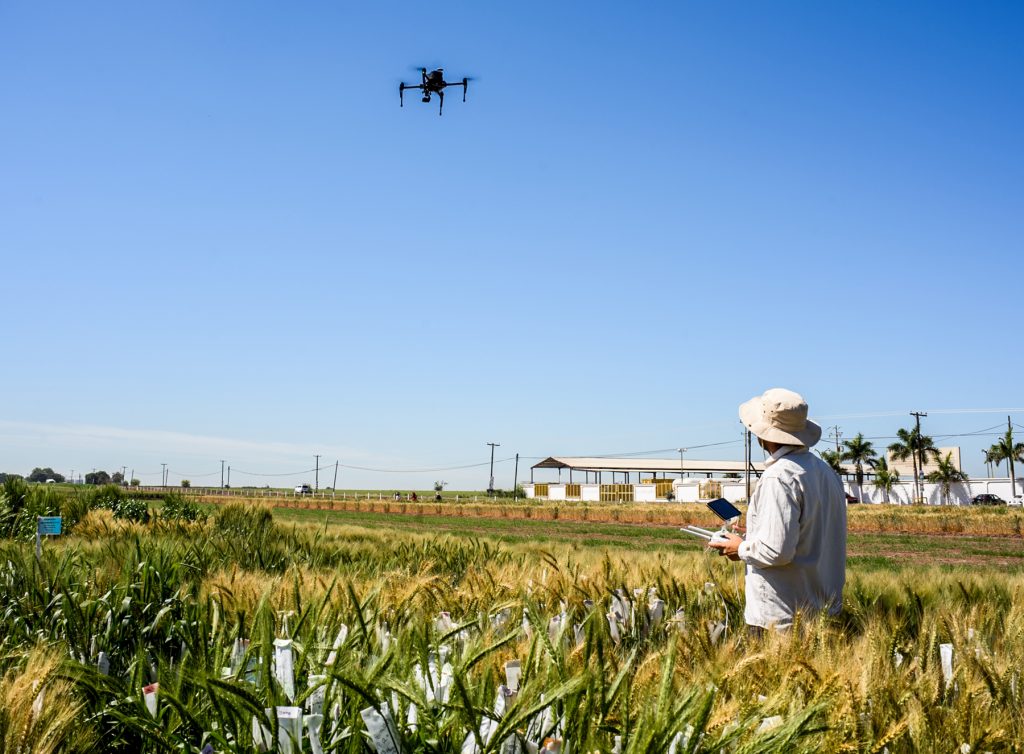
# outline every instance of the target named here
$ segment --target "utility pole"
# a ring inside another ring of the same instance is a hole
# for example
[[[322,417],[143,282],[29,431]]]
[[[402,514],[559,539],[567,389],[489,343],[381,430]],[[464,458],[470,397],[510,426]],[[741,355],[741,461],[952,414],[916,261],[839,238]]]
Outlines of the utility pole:
[[[339,464],[339,460],[336,460],[334,475],[334,479],[332,485],[332,491],[336,493],[337,480],[337,476]]]
[[[221,477],[220,486],[223,490],[224,486],[225,459],[220,459],[221,467]]]
[[[319,463],[319,458],[322,457],[318,454],[315,455],[316,467],[315,480],[314,491],[318,491],[318,485]]]
[[[834,438],[836,451],[837,454],[840,454],[840,439],[842,435],[841,429],[838,425],[834,425],[830,430],[829,436]]]
[[[487,490],[488,494],[494,494],[494,475],[493,471],[494,455],[494,451],[495,447],[500,447],[499,443],[488,442],[490,443],[485,443],[491,447],[490,476],[489,486]]]
[[[231,468],[229,465],[227,468],[227,486],[230,487],[230,474]]]
[[[166,486],[167,473],[166,469],[167,465],[166,463],[162,463],[162,486]]]
[[[517,482],[518,474],[518,469],[519,455],[520,454],[516,453],[515,460],[515,464],[514,479],[513,488],[514,502],[517,498],[517,490],[518,486]]]
[[[1007,420],[1008,427],[1007,440],[1009,444],[1007,458],[1009,468],[1011,484],[1011,502],[1016,496],[1015,473],[1014,467],[1013,446],[1012,423],[1009,414]]]
[[[689,449],[680,447],[681,448],[677,448],[677,451],[680,455],[680,465],[681,481],[685,475],[684,464],[684,454]]]
[[[745,436],[744,446],[745,452],[745,482],[746,502],[749,507],[751,494],[751,481],[750,477],[751,465],[751,434],[750,430],[745,428],[744,432]]]
[[[926,412],[916,412],[909,412],[916,420],[916,431],[912,450],[914,458],[915,492],[916,501],[923,497],[923,491],[920,487],[919,480],[919,474],[923,475],[924,458],[920,453],[921,440],[920,419],[927,416]]]

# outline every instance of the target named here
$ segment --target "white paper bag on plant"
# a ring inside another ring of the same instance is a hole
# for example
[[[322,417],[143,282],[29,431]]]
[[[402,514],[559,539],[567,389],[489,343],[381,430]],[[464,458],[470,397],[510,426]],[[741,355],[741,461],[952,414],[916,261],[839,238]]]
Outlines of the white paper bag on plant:
[[[276,713],[278,724],[278,751],[282,754],[301,754],[302,748],[302,733],[303,725],[301,708],[292,706],[280,706],[273,710],[266,710],[267,714]]]
[[[504,670],[506,678],[506,686],[509,691],[513,693],[518,692],[521,675],[521,664],[520,660],[512,660],[504,664]]]
[[[480,741],[485,747],[490,743],[502,717],[505,713],[508,701],[513,695],[504,685],[500,685],[497,690],[493,717],[485,717],[481,722],[477,736],[470,732],[464,740],[461,750],[461,754],[481,754]]]
[[[313,754],[323,754],[323,750],[320,738],[320,732],[323,720],[323,716],[319,714],[310,714],[305,717],[305,722],[308,736]]]
[[[268,752],[271,748],[271,729],[260,720],[257,716],[253,716],[252,721],[252,732],[254,747],[261,752]]]
[[[952,682],[953,676],[953,645],[948,643],[939,645],[941,668],[945,686],[948,688]]]
[[[295,688],[293,658],[293,643],[291,639],[275,639],[273,643],[274,647],[274,675],[281,686],[288,700],[295,700]]]
[[[401,754],[402,750],[399,741],[398,733],[386,701],[380,704],[380,712],[371,707],[361,710],[360,714],[363,720],[377,754]]]
[[[309,675],[307,681],[307,687],[310,691],[306,698],[306,708],[309,715],[322,715],[324,706],[326,686],[326,676],[322,675]]]
[[[616,589],[612,597],[611,604],[611,608],[612,612],[617,614],[620,620],[624,623],[628,622],[630,615],[630,611],[629,600],[622,589]]]
[[[665,604],[663,600],[655,598],[649,603],[648,612],[649,620],[652,628],[656,627],[660,624],[664,617],[665,609]]]
[[[456,627],[448,611],[441,611],[435,621],[435,629],[439,635],[446,635]]]
[[[31,708],[31,717],[36,720],[41,714],[44,706],[46,686],[37,679],[32,681],[32,687],[33,691],[38,691]]]
[[[613,641],[616,645],[620,643],[620,635],[618,627],[618,616],[616,612],[612,611],[606,615],[608,621],[610,634]]]
[[[327,658],[325,665],[328,666],[333,666],[337,659],[338,651],[347,638],[349,629],[346,624],[341,624],[339,631],[333,643],[332,649]]]
[[[154,683],[143,687],[144,702],[147,709],[154,718],[157,716],[157,699],[159,687],[159,683]]]

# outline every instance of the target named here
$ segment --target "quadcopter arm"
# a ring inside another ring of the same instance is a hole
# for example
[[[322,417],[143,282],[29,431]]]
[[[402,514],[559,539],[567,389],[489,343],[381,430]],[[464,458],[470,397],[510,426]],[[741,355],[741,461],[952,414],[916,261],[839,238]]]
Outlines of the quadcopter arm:
[[[408,89],[423,89],[423,85],[406,85],[403,81],[400,85],[400,107],[404,106],[404,91]]]

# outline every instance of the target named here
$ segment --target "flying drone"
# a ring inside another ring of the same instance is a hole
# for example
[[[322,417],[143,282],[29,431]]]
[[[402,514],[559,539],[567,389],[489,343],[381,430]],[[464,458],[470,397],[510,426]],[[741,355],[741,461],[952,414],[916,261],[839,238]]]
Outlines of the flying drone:
[[[438,68],[428,73],[426,68],[422,67],[418,69],[422,78],[422,83],[417,85],[408,85],[403,82],[399,86],[400,96],[400,107],[404,105],[404,91],[408,89],[422,90],[422,102],[427,103],[431,102],[431,95],[436,94],[439,99],[439,115],[443,114],[444,88],[451,86],[461,86],[463,90],[463,99],[465,103],[468,86],[470,78],[464,77],[461,82],[445,82],[444,77],[444,68]]]

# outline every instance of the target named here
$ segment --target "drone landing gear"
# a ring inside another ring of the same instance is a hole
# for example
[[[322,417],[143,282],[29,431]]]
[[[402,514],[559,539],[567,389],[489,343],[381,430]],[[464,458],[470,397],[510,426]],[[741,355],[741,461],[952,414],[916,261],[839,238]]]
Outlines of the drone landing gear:
[[[441,91],[438,91],[439,103],[439,116],[441,116],[443,112],[444,93],[442,89]]]

